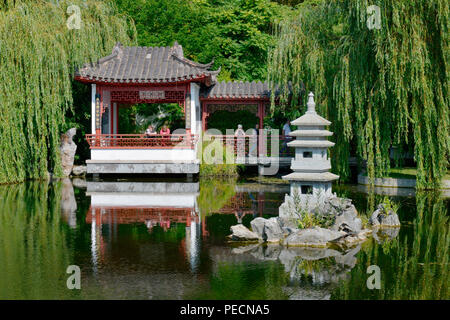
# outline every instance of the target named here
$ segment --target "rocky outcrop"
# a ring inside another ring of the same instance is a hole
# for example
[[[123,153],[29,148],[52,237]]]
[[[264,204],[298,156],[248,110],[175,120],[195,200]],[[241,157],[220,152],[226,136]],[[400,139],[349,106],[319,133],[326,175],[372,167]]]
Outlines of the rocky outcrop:
[[[251,227],[253,231],[258,235],[259,239],[264,241],[271,242],[278,242],[284,237],[284,232],[280,226],[278,218],[272,217],[274,218],[266,219],[259,217],[251,221]]]
[[[72,128],[61,136],[60,148],[61,162],[64,177],[68,177],[71,173],[73,167],[74,159],[77,147],[73,140],[74,135],[75,136],[76,132],[76,128]]]
[[[298,207],[300,206],[313,213],[324,218],[324,220],[330,221],[330,228],[335,231],[360,232],[362,228],[362,222],[358,215],[356,208],[352,203],[351,199],[341,198],[334,196],[321,198],[317,199],[313,202],[303,203],[286,194],[284,203],[280,206],[279,211],[280,224],[284,228],[298,228],[298,222],[301,218]]]
[[[259,239],[264,240],[264,229],[267,219],[260,217],[258,217],[254,219],[250,223],[252,231],[256,233],[258,235]]]
[[[355,207],[350,199],[334,197],[331,197],[325,200],[325,204],[323,209],[327,214],[331,214],[335,217],[335,221],[331,228],[332,230],[359,233],[362,228],[362,222],[358,215],[357,211]]]
[[[330,242],[345,235],[345,232],[340,232],[322,228],[318,227],[313,227],[315,228],[302,229],[292,233],[285,239],[284,243],[288,246],[314,246],[325,247]]]
[[[75,176],[85,176],[87,172],[87,166],[83,166],[79,165],[77,166],[73,166],[72,171],[72,175]]]
[[[339,198],[335,196],[318,199],[312,204],[305,204],[309,215],[314,214],[316,226],[309,228],[299,229],[299,222],[307,216],[304,212],[305,209],[300,207],[298,200],[293,197],[286,195],[285,200],[279,211],[279,216],[268,219],[259,217],[250,222],[252,231],[246,229],[250,232],[261,242],[276,243],[280,243],[287,246],[297,246],[326,247],[334,244],[346,248],[353,247],[362,242],[366,241],[373,234],[372,230],[364,229],[355,207],[350,199],[343,198]],[[376,233],[379,226],[399,226],[400,224],[397,215],[393,212],[385,209],[381,204],[372,216],[371,221]],[[238,239],[248,240],[248,237],[235,236],[231,235],[231,240]]]
[[[231,230],[232,234],[228,237],[233,241],[255,241],[259,240],[259,238],[257,234],[251,231],[243,225],[241,224],[237,224],[239,225],[231,226]]]
[[[284,228],[289,228],[294,229],[298,227],[298,219],[300,218],[296,211],[294,200],[294,198],[289,195],[286,194],[285,197],[284,201],[279,208],[279,217],[280,225]]]
[[[368,238],[368,236],[372,234],[372,231],[368,229],[364,229],[357,233],[353,232],[350,232],[344,234],[344,235],[338,238],[331,241],[332,242],[339,245],[347,247],[351,247],[359,243],[366,241]]]
[[[373,213],[369,221],[370,224],[375,227],[400,227],[400,222],[398,216],[395,212],[387,208],[382,204],[381,203]]]

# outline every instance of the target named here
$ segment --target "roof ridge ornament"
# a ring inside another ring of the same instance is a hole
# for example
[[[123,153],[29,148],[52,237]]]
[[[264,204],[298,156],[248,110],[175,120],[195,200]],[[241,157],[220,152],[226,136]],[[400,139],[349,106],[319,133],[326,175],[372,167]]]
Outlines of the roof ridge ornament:
[[[176,41],[175,40],[174,44],[171,49],[172,53],[172,54],[181,59],[184,59],[184,54],[182,46]]]
[[[307,108],[307,112],[305,113],[312,114],[317,114],[315,108],[316,105],[314,100],[314,96],[313,92],[310,92],[308,96]]]
[[[105,57],[101,58],[97,61],[97,65],[100,65],[115,58],[117,58],[121,59],[123,54],[122,44],[119,42],[118,41],[114,47],[113,46],[112,52],[111,54]]]

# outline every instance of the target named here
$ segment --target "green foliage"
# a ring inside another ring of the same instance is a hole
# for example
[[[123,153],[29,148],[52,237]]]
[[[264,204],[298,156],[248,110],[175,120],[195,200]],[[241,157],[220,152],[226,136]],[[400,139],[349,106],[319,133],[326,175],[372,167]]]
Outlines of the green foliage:
[[[317,213],[311,212],[302,208],[298,212],[301,218],[297,220],[298,224],[298,228],[300,229],[304,229],[316,227],[327,228],[331,227],[334,222],[333,216],[331,215],[322,215]]]
[[[385,196],[383,200],[382,205],[384,206],[386,213],[386,214],[390,214],[392,212],[396,214],[398,211],[401,205],[391,200],[389,197]]]
[[[319,223],[316,218],[316,216],[315,214],[303,209],[298,212],[301,218],[299,219],[298,220],[298,228],[301,229],[305,229],[314,227],[319,225]]]
[[[73,108],[72,75],[76,67],[86,62],[93,61],[109,53],[116,41],[131,44],[136,31],[126,18],[117,15],[113,6],[108,2],[90,0],[60,1],[57,4],[45,1],[23,1],[4,1],[0,3],[0,164],[0,183],[14,182],[43,177],[49,169],[57,175],[61,174],[59,151],[60,134],[66,129],[65,116],[67,112],[75,114],[75,118],[68,120],[68,124],[86,124],[89,104],[78,105]],[[81,9],[81,29],[69,29],[66,24],[69,16],[66,12],[68,5],[78,5]]]
[[[268,49],[274,46],[275,42],[272,32],[274,23],[282,19],[291,12],[290,8],[265,0],[197,0],[193,1],[179,0],[117,0],[117,4],[121,10],[133,18],[136,24],[139,45],[146,46],[169,46],[176,40],[183,46],[185,55],[189,58],[202,63],[208,63],[214,59],[214,68],[222,67],[220,80],[238,79],[243,80],[265,80],[267,72],[267,57]]]
[[[201,144],[199,144],[198,152],[201,152],[201,155],[199,155],[199,159],[201,159],[200,168],[200,177],[223,177],[227,178],[232,177],[237,177],[240,165],[234,163],[234,153],[224,146],[222,141],[216,140],[215,139],[209,140],[203,139]],[[227,163],[232,159],[233,163]],[[221,155],[217,153],[219,151]]]
[[[149,122],[144,123],[138,127],[139,132],[143,132],[147,128],[150,123],[154,125],[155,130],[159,131],[164,124],[167,123],[172,132],[177,129],[185,128],[185,116],[182,107],[175,103],[169,104],[141,104],[133,106],[135,113],[145,117],[149,117],[154,118]]]
[[[333,168],[344,179],[350,175],[348,157],[354,154],[367,163],[368,175],[371,179],[388,175],[390,167],[390,149],[393,145],[401,150],[414,150],[414,156],[417,167],[417,185],[418,189],[437,187],[449,164],[450,154],[450,141],[448,137],[450,128],[449,109],[448,53],[449,49],[448,32],[449,3],[445,0],[417,0],[405,1],[379,0],[370,2],[366,0],[331,0],[308,2],[300,5],[299,16],[291,21],[283,21],[277,32],[279,41],[276,49],[271,52],[269,59],[269,79],[285,89],[291,80],[293,97],[289,97],[288,90],[283,90],[281,97],[286,112],[299,109],[297,101],[302,99],[302,106],[306,105],[306,96],[300,96],[304,85],[307,91],[314,91],[319,113],[329,118],[333,123],[330,129],[335,132],[336,143],[331,156]],[[381,29],[369,29],[366,23],[368,18],[367,7],[373,4],[381,7]]]
[[[172,133],[176,129],[185,129],[185,116],[183,110],[178,104],[173,103],[171,104],[138,104],[119,108],[119,129],[121,134],[125,134],[144,133],[150,123],[154,128],[157,133],[166,122]]]
[[[256,124],[259,124],[259,119],[256,115],[249,111],[245,110],[241,110],[234,112],[223,110],[219,110],[210,115],[208,119],[208,127],[220,130],[224,134],[226,134],[226,129],[232,129],[236,131],[238,124],[242,124],[244,131],[255,127]]]
[[[290,209],[295,211],[295,216],[299,217],[297,220],[299,230],[300,229],[304,229],[316,227],[326,228],[330,228],[334,224],[335,220],[334,215],[330,214],[324,213],[318,205],[313,208],[309,205],[309,198],[304,198],[297,192],[295,190],[292,196],[293,197],[294,207]]]

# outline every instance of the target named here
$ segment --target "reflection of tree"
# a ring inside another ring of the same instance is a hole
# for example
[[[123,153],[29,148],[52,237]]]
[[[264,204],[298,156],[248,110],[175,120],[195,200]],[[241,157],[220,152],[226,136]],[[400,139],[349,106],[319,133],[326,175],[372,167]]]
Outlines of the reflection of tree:
[[[412,237],[408,238],[407,230],[408,226],[404,226],[399,240],[394,240],[388,244],[367,246],[360,254],[357,266],[352,270],[350,280],[337,289],[332,297],[339,299],[361,299],[361,297],[373,299],[449,299],[449,262],[448,249],[450,245],[449,219],[446,208],[446,202],[437,193],[419,192],[416,196],[417,215],[412,224],[413,229]],[[381,290],[369,290],[366,286],[367,275],[366,270],[369,265],[379,265],[381,272]]]
[[[39,182],[34,182],[18,185],[0,186],[0,283],[0,299],[52,299],[69,298],[76,295],[75,291],[66,289],[66,280],[68,276],[66,269],[70,264],[71,258],[66,244],[67,238],[66,224],[61,223],[60,201],[61,197],[61,183],[56,183],[49,186],[45,183]]]
[[[202,216],[206,216],[212,213],[217,212],[224,206],[228,203],[235,193],[236,181],[231,179],[229,180],[214,180],[206,179],[200,181],[200,193],[197,202]]]
[[[150,239],[155,242],[169,242],[176,243],[182,241],[186,236],[186,224],[174,223],[166,230],[165,230],[159,225],[153,227],[150,234]]]
[[[185,297],[186,299],[241,300],[272,300],[274,299],[279,300],[288,298],[287,294],[282,290],[288,281],[288,277],[284,270],[282,265],[276,262],[271,261],[257,264],[237,263],[235,264],[223,263],[219,265],[216,273],[211,276],[210,281],[209,289],[202,288],[189,296]]]

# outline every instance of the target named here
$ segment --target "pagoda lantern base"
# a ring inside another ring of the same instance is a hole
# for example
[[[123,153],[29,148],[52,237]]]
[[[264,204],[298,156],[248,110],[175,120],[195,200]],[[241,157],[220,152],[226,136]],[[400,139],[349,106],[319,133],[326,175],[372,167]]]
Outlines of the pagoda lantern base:
[[[318,197],[325,196],[332,196],[332,181],[340,177],[329,172],[317,173],[301,173],[295,172],[290,174],[282,177],[284,179],[290,181],[290,194],[292,195],[296,194],[301,195],[310,195]]]

